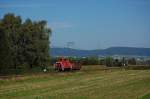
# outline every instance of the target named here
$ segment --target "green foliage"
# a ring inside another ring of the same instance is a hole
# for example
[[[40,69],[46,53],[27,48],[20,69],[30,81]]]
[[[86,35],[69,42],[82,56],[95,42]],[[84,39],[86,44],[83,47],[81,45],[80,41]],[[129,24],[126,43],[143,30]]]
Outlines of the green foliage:
[[[90,57],[81,58],[80,60],[83,66],[84,65],[99,65],[100,63],[100,61],[98,57],[92,56]]]
[[[110,57],[106,57],[105,60],[105,65],[109,67],[116,67],[127,66],[128,65],[127,62],[128,62],[124,57],[121,59],[117,59]],[[104,62],[104,61],[103,60],[103,62]]]
[[[100,65],[105,65],[106,62],[105,59],[101,58],[103,59],[100,59]]]
[[[59,60],[59,57],[51,57],[51,65],[52,65]]]
[[[111,67],[113,66],[113,58],[111,57],[106,57],[105,62],[106,60],[106,66]]]
[[[132,65],[136,65],[136,61],[135,58],[132,58],[128,60],[128,64]]]
[[[49,38],[51,31],[51,29],[47,28],[47,24],[46,21],[33,21],[29,19],[25,20],[25,22],[22,22],[22,20],[20,16],[15,16],[14,14],[8,13],[1,19],[0,20],[0,43],[1,41],[0,50],[0,70],[7,67],[16,69],[20,67],[25,65],[26,67],[31,68],[35,66],[44,66],[48,64],[49,58]]]
[[[123,62],[121,61],[118,60],[120,59],[116,59],[114,60],[113,61],[113,66],[122,66],[123,64]]]
[[[141,98],[139,99],[150,99],[150,93],[145,95]]]

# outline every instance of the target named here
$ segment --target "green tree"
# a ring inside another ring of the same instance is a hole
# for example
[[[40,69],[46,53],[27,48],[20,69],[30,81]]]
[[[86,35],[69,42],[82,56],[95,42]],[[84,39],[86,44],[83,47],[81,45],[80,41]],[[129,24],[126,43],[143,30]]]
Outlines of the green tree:
[[[24,37],[25,42],[24,47],[25,57],[26,61],[30,67],[31,68],[36,65],[37,66],[42,66],[46,65],[48,60],[49,60],[49,38],[51,31],[46,25],[46,21],[33,22],[29,19],[27,19],[23,25]]]
[[[136,59],[134,58],[132,58],[128,60],[128,64],[132,65],[136,65]]]
[[[21,18],[18,16],[13,15],[15,14],[8,13],[8,15],[7,13],[1,21],[1,29],[2,33],[1,33],[3,40],[3,46],[5,46],[5,48],[3,48],[7,50],[2,50],[4,51],[1,52],[6,51],[7,54],[4,55],[6,56],[0,57],[6,59],[2,61],[4,62],[2,63],[4,63],[11,66],[12,65],[16,67],[18,63],[17,58],[18,50],[17,52],[18,48],[18,43],[17,45],[18,41],[17,42],[18,38],[18,33],[21,26]],[[8,57],[10,58],[7,58]]]
[[[25,65],[31,68],[34,66],[45,66],[48,62],[50,58],[49,54],[49,50],[50,40],[49,38],[51,33],[51,29],[47,27],[47,22],[42,20],[43,21],[33,21],[30,19],[28,19],[24,22],[22,22],[22,20],[20,16],[16,16],[13,14],[9,13],[5,15],[4,16],[1,20],[0,18],[0,43],[1,41],[0,50],[0,62],[1,66],[0,68],[4,68],[7,66],[9,66],[16,69],[21,66],[24,65]]]
[[[105,63],[106,61],[106,66],[111,67],[113,66],[113,58],[111,57],[106,57],[105,61],[106,59]]]

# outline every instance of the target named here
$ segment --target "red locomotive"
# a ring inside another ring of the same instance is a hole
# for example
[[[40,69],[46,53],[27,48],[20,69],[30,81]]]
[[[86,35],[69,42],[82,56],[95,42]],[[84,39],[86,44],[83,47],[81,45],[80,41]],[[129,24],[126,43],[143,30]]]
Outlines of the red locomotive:
[[[80,70],[81,69],[81,65],[80,62],[70,62],[69,59],[65,58],[64,59],[63,57],[59,59],[54,65],[55,70],[63,71],[68,70]]]

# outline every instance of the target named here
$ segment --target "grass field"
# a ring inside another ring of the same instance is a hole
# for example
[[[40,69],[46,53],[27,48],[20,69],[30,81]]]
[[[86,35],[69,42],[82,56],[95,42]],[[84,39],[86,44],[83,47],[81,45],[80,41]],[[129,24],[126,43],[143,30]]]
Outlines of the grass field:
[[[117,68],[105,69],[103,67],[97,66],[84,66],[81,71],[69,72],[53,72],[49,73],[31,74],[27,74],[15,77],[11,76],[6,78],[1,78],[0,81],[0,99],[135,99],[139,98],[144,99],[150,99],[150,70],[126,70]]]

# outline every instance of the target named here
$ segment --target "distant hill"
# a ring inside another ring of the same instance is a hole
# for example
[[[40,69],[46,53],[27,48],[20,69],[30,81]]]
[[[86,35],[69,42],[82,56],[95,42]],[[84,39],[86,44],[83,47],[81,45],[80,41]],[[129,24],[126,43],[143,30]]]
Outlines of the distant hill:
[[[110,47],[110,48],[99,50],[81,50],[77,49],[63,48],[51,48],[50,54],[53,56],[76,56],[80,57],[87,56],[101,56],[116,55],[129,55],[144,56],[150,56],[150,48],[142,48],[126,47]]]

